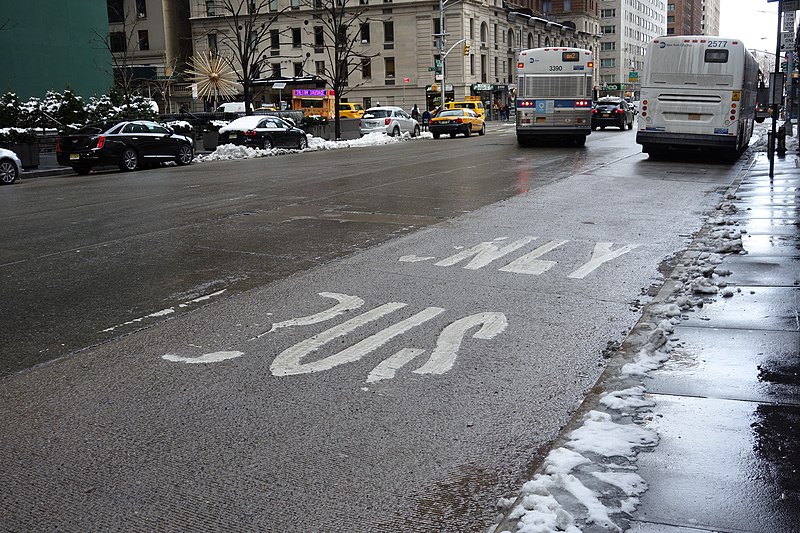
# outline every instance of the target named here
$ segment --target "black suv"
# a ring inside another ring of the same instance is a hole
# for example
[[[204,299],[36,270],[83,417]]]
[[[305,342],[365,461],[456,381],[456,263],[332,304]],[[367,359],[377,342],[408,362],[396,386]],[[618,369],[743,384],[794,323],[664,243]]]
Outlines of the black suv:
[[[627,127],[629,129],[633,129],[634,114],[634,110],[627,101],[621,98],[613,97],[605,97],[597,100],[593,109],[591,123],[592,130],[599,128],[603,129],[607,126],[615,126],[623,130]]]

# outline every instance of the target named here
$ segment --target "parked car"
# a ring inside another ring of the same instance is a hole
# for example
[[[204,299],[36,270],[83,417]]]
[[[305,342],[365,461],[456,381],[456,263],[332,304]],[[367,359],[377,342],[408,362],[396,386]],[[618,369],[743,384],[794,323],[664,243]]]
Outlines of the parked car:
[[[633,129],[634,113],[630,105],[624,99],[615,97],[604,97],[597,100],[592,110],[591,126],[593,131],[598,128],[605,129],[606,126],[615,126],[623,130],[627,127],[629,129]]]
[[[483,102],[476,100],[472,100],[468,101],[453,101],[445,103],[445,109],[451,109],[462,108],[469,109],[473,111],[479,115],[483,119],[485,119],[485,110]]]
[[[413,137],[419,136],[421,130],[419,123],[410,116],[401,107],[387,106],[381,107],[374,107],[367,109],[359,122],[359,130],[361,136],[375,132],[380,132],[392,136],[397,136],[403,133],[408,133]]]
[[[468,138],[472,133],[485,134],[485,122],[476,112],[465,108],[458,108],[454,109],[446,109],[441,111],[430,120],[429,129],[435,139],[439,139],[440,135],[447,134],[454,138],[457,134],[462,134]]]
[[[123,171],[133,171],[149,165],[173,161],[179,165],[189,165],[194,158],[194,142],[192,138],[173,132],[169,127],[155,122],[142,120],[132,121],[110,121],[88,125],[71,134],[59,137],[56,144],[56,154],[58,163],[65,166],[70,166],[79,174],[88,174],[94,166],[116,165]]]
[[[22,166],[20,158],[12,151],[4,148],[0,148],[0,185],[12,184],[18,179]]]
[[[348,102],[340,102],[339,107],[339,114],[340,118],[362,118],[365,112],[363,107],[361,104]]]
[[[229,144],[247,146],[253,148],[270,149],[276,147],[302,150],[308,147],[308,142],[306,132],[296,127],[279,117],[273,116],[254,115],[241,117],[224,126],[219,130],[218,145]]]

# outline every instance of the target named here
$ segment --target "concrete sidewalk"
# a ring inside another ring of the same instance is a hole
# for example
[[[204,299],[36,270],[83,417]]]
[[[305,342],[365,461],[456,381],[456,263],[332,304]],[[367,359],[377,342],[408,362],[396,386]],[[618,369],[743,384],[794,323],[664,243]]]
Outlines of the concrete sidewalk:
[[[639,533],[704,531],[770,533],[800,531],[800,305],[800,164],[797,154],[797,139],[791,140],[786,157],[776,157],[774,177],[770,179],[767,153],[759,152],[732,196],[726,200],[725,224],[741,230],[744,254],[727,254],[716,272],[729,271],[724,284],[735,292],[729,297],[721,297],[687,315],[674,331],[677,347],[668,362],[645,380],[646,397],[656,402],[646,426],[659,432],[659,444],[638,456],[638,471],[649,487],[632,517],[631,530]]]

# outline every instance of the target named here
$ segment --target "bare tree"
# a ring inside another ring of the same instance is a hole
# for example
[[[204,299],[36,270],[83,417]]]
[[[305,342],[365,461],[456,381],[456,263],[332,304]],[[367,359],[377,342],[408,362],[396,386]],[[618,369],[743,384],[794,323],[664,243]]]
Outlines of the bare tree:
[[[109,3],[109,16],[118,22],[109,21],[113,24],[121,24],[120,31],[110,32],[106,34],[102,34],[95,30],[95,41],[108,50],[111,56],[113,69],[111,73],[115,83],[121,90],[125,104],[130,104],[133,91],[133,83],[134,75],[131,67],[132,61],[132,52],[138,45],[137,25],[138,19],[130,16],[128,11],[120,13]],[[133,19],[133,24],[128,22]]]
[[[175,83],[177,75],[178,58],[174,56],[165,67],[164,76],[157,77],[149,82],[149,84],[160,96],[164,102],[164,113],[172,113],[171,91],[174,83]]]
[[[258,53],[270,35],[271,28],[278,20],[280,15],[291,7],[289,5],[279,10],[269,8],[275,6],[277,0],[221,0],[218,10],[224,16],[226,31],[217,34],[217,45],[231,54],[229,56],[221,49],[220,54],[239,75],[243,90],[246,115],[252,115],[252,81],[261,71],[267,61],[267,57]]]
[[[354,0],[306,0],[308,7],[320,13],[320,18],[314,21],[321,23],[322,39],[327,59],[323,71],[317,73],[327,80],[334,92],[335,106],[335,138],[340,139],[340,127],[339,104],[342,97],[351,89],[360,86],[363,82],[350,86],[349,79],[353,73],[362,68],[364,63],[381,54],[372,52],[364,46],[362,32],[363,28],[368,27],[370,20],[366,15],[368,6],[359,4]],[[319,38],[315,35],[315,40]]]

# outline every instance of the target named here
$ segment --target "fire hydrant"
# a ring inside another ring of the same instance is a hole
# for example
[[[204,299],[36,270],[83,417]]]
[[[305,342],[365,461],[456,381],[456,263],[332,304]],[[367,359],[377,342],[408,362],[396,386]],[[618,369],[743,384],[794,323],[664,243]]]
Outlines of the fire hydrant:
[[[781,125],[777,130],[776,138],[777,146],[776,150],[779,156],[784,156],[786,153],[786,130],[785,125]]]

